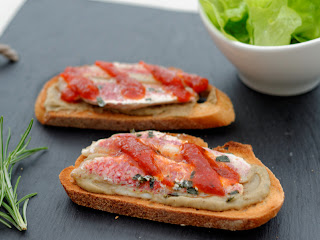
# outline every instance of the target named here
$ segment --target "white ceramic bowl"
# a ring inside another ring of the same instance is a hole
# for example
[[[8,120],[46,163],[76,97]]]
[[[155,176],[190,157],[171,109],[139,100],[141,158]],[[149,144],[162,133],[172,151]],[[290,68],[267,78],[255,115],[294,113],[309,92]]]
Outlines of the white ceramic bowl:
[[[201,18],[211,37],[218,48],[238,70],[240,79],[249,87],[259,92],[272,95],[283,96],[288,96],[301,94],[309,91],[316,87],[320,80],[320,38],[306,42],[291,45],[279,46],[256,46],[230,40],[225,37],[210,21],[199,3],[199,10]]]

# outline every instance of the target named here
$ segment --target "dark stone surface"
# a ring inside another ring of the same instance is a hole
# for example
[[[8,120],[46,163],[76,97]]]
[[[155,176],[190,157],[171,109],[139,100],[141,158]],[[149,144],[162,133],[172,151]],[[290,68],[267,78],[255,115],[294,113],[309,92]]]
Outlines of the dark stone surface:
[[[177,239],[319,239],[320,233],[319,201],[320,169],[319,165],[320,127],[320,88],[301,96],[284,98],[262,95],[247,88],[237,78],[235,69],[216,48],[203,26],[198,15],[127,6],[86,1],[56,0],[29,0],[14,19],[0,40],[11,45],[19,52],[21,59],[18,63],[12,65],[0,56],[0,113],[5,119],[5,127],[11,127],[13,131],[13,141],[17,140],[34,114],[34,103],[37,95],[45,82],[69,65],[74,66],[93,63],[97,59],[110,61],[131,62],[143,61],[168,66],[173,66],[208,77],[213,84],[228,94],[233,101],[237,117],[236,122],[230,126],[218,129],[183,131],[204,138],[212,148],[231,140],[252,144],[255,153],[275,174],[280,179],[286,195],[285,203],[278,216],[263,226],[254,230],[238,232],[178,226],[121,216],[116,220],[115,215],[78,206],[71,202],[59,182],[58,175],[62,169],[74,163],[82,148],[90,144],[92,140],[110,136],[113,132],[59,128],[43,126],[36,121],[31,133],[32,139],[30,147],[49,146],[48,151],[28,159],[17,165],[14,176],[22,175],[19,191],[20,196],[36,191],[39,195],[30,200],[28,210],[28,230],[23,233],[0,226],[0,239]]]

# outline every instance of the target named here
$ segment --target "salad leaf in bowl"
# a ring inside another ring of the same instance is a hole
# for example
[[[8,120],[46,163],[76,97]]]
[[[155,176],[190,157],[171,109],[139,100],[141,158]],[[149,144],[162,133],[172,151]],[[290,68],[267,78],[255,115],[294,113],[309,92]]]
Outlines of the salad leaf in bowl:
[[[285,45],[302,42],[318,38],[320,37],[320,5],[318,0],[199,0],[203,9],[214,26],[227,38],[233,40],[254,45],[265,46],[276,46]]]

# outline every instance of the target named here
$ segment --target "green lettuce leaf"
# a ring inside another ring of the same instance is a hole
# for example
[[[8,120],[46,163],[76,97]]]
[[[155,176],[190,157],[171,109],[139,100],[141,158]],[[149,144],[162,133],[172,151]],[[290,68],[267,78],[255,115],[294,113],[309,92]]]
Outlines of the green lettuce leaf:
[[[228,38],[232,40],[237,40],[243,42],[249,42],[249,36],[245,25],[248,17],[248,15],[245,2],[242,0],[200,0],[200,4],[202,5],[204,10],[211,21],[215,26],[219,30]]]
[[[319,0],[288,0],[288,3],[289,7],[293,9],[298,13],[302,20],[302,25],[297,28],[294,32],[293,34],[293,38],[299,42],[302,42],[318,38],[320,37],[320,4]]]
[[[301,26],[301,19],[299,15],[292,9],[287,6],[287,0],[272,0],[274,1],[266,0],[245,0],[248,6],[249,12],[249,17],[247,23],[249,25],[249,29],[252,29],[252,35],[250,41],[251,44],[263,46],[270,46],[283,45],[290,44],[291,40],[291,35],[297,27]]]
[[[222,32],[229,39],[256,45],[268,46],[283,45],[311,40],[320,37],[320,7],[319,0],[200,0],[200,3],[209,18],[216,28]]]

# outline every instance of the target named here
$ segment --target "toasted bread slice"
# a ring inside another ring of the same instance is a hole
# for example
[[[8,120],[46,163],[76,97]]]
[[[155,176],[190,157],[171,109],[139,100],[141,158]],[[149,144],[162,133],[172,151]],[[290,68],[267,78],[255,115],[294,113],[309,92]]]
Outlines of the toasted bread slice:
[[[37,118],[42,124],[55,126],[96,129],[119,131],[128,131],[131,129],[142,130],[153,129],[160,130],[183,129],[201,129],[219,127],[228,125],[235,120],[235,115],[232,104],[228,96],[209,84],[208,92],[215,91],[217,101],[214,103],[207,101],[203,103],[196,103],[188,116],[168,116],[160,117],[156,115],[142,116],[127,115],[125,114],[108,111],[99,112],[87,110],[71,111],[47,111],[44,105],[47,95],[47,89],[58,81],[58,77],[54,77],[45,84],[38,97],[35,106],[35,114]]]
[[[100,194],[88,192],[76,185],[73,179],[70,175],[72,170],[79,166],[79,165],[86,158],[82,155],[77,159],[75,165],[64,169],[60,174],[60,180],[67,193],[72,201],[80,205],[88,207],[113,213],[135,217],[173,224],[186,225],[201,227],[216,228],[230,230],[245,230],[255,228],[265,223],[276,216],[282,205],[284,200],[284,193],[279,181],[270,170],[263,165],[255,156],[250,145],[246,145],[234,142],[229,142],[223,146],[214,149],[221,152],[232,153],[245,159],[249,163],[264,166],[269,174],[271,184],[269,194],[263,201],[240,210],[213,211],[182,207],[174,207],[158,203],[143,199],[125,196]],[[208,145],[200,139],[190,136],[188,140],[203,147]],[[186,135],[182,135],[186,140]]]

